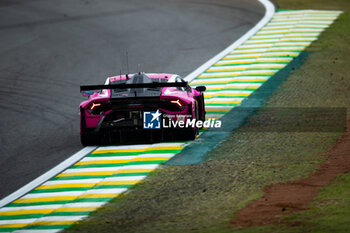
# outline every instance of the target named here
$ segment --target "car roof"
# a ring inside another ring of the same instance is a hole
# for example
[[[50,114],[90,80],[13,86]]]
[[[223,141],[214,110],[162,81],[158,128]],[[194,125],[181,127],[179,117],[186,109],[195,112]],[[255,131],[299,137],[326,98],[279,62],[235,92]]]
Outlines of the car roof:
[[[146,75],[150,78],[153,79],[165,79],[169,80],[170,79],[174,76],[179,76],[175,74],[163,73],[143,73]],[[114,81],[125,80],[127,79],[127,75],[118,75],[116,76],[112,76],[107,78],[105,84],[107,84]],[[136,74],[128,74],[128,78],[132,77]]]

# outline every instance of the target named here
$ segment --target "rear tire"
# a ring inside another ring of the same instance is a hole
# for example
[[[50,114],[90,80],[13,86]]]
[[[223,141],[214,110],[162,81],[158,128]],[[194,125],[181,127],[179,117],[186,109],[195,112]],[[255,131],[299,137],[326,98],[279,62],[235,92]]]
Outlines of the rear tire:
[[[183,134],[183,139],[186,140],[195,140],[197,135],[198,135],[199,131],[200,130],[196,127],[193,129],[194,128],[188,129],[187,128]],[[197,120],[195,121],[199,120],[198,117],[198,104],[196,100],[195,103],[195,107],[194,118]]]
[[[187,131],[183,132],[182,137],[183,140],[195,140],[197,135],[197,131],[199,130],[189,129],[191,130],[185,130]]]
[[[206,115],[204,104],[204,98],[202,93],[201,95],[196,97],[198,104],[198,119],[204,121],[205,121],[205,113]]]
[[[84,146],[91,146],[98,145],[100,142],[100,137],[95,133],[81,133],[80,137],[81,143]]]

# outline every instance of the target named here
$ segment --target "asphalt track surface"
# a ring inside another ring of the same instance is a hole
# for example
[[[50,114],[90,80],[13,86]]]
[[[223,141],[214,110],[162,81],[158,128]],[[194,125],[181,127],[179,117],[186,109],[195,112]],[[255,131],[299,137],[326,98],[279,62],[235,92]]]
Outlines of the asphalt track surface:
[[[78,105],[84,99],[79,92],[79,86],[83,84],[103,84],[105,77],[127,72],[126,51],[129,55],[129,71],[162,72],[176,73],[185,76],[236,40],[256,24],[264,15],[264,7],[255,0],[128,0],[73,0],[0,0],[0,106],[1,110],[0,129],[0,198],[3,198],[39,176],[82,148],[79,139]]]

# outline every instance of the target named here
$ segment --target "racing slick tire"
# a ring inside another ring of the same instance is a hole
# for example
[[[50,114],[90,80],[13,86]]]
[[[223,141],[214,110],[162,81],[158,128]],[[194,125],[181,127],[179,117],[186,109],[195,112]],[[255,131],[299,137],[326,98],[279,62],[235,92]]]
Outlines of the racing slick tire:
[[[194,130],[195,129],[191,129],[189,130],[185,130],[187,131],[183,132],[182,137],[183,140],[195,140],[197,135],[198,129]]]
[[[186,129],[183,133],[182,138],[185,140],[195,140],[197,135],[198,135],[199,131],[200,130],[196,127],[197,128]],[[198,119],[198,104],[196,100],[195,105],[195,116],[194,116],[197,121]]]
[[[84,146],[92,146],[100,144],[100,139],[99,135],[98,135],[95,133],[81,133],[80,137],[81,143]]]

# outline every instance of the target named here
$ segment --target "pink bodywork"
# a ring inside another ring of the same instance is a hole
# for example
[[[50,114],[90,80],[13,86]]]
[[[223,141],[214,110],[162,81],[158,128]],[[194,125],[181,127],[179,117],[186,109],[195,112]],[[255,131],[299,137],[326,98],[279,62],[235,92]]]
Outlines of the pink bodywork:
[[[192,113],[194,110],[194,101],[193,94],[197,95],[201,93],[192,88],[192,93],[190,93],[178,90],[176,87],[164,87],[162,91],[160,98],[163,99],[180,99],[186,105],[183,111],[179,112],[174,112],[168,111],[164,109],[159,109],[163,112],[170,115],[175,114],[181,114],[185,115],[189,112],[188,109],[189,106],[192,106]],[[108,101],[110,100],[111,92],[107,89],[90,95],[88,100],[84,101],[80,104],[80,110],[82,107],[85,111],[85,119],[86,127],[96,127],[103,116],[107,114],[112,110],[108,111],[103,115],[92,115],[86,110],[88,106],[92,103]],[[173,74],[168,74],[162,73],[164,74],[146,74],[149,78],[154,79],[169,79],[175,75]],[[107,78],[111,81],[125,80],[127,75],[117,75],[119,76],[114,76]],[[130,78],[133,75],[129,75]],[[80,116],[80,111],[79,114]]]

